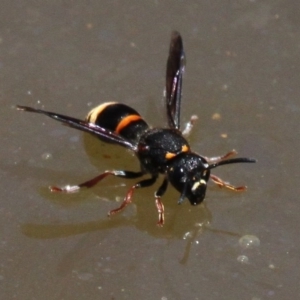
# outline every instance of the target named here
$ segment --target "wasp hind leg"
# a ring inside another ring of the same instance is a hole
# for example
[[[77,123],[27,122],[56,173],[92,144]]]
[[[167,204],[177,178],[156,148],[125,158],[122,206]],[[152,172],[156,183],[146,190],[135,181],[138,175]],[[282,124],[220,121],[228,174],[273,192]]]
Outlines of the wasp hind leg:
[[[60,192],[73,193],[78,191],[82,188],[84,187],[89,188],[95,186],[95,185],[106,177],[110,175],[130,179],[132,179],[140,177],[144,175],[144,172],[137,172],[118,170],[112,170],[110,171],[106,171],[103,173],[89,180],[77,185],[67,185],[63,187],[50,186],[50,190],[53,192]]]
[[[224,187],[237,192],[244,191],[248,188],[246,186],[242,186],[236,187],[232,185],[227,182],[224,181],[220,178],[216,176],[211,174],[210,177],[214,183],[218,185],[220,187]]]

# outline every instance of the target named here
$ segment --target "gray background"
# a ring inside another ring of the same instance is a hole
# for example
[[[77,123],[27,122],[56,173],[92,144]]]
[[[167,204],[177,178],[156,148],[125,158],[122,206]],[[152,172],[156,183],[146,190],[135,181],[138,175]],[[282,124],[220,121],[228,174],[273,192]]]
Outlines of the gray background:
[[[254,1],[132,1],[35,1],[2,1],[0,13],[0,49],[1,149],[0,172],[1,179],[0,230],[0,299],[229,299],[295,299],[300,296],[299,279],[299,154],[300,80],[299,56],[300,46],[299,4],[295,1],[270,0]],[[186,122],[192,114],[198,114],[199,120],[190,138],[194,150],[206,156],[223,154],[234,148],[243,156],[256,157],[259,163],[253,165],[231,165],[214,170],[215,174],[237,185],[248,184],[247,193],[235,193],[222,190],[211,183],[204,206],[191,207],[188,202],[177,206],[178,193],[171,187],[163,198],[166,210],[166,224],[164,228],[156,228],[157,215],[152,194],[159,185],[135,192],[134,203],[118,216],[107,218],[107,211],[116,207],[133,181],[109,177],[93,189],[70,195],[51,194],[46,186],[80,183],[110,168],[138,170],[138,162],[128,151],[99,142],[95,139],[44,117],[16,111],[13,105],[20,104],[43,108],[81,118],[94,106],[107,101],[121,101],[136,108],[153,126],[165,125],[162,96],[170,32],[176,28],[183,36],[187,60],[183,91],[182,122]],[[260,247],[245,250],[238,243],[240,237],[246,234],[256,235],[260,240]],[[248,264],[241,264],[237,259],[242,254],[249,258]],[[216,113],[220,114],[221,120],[211,118]]]

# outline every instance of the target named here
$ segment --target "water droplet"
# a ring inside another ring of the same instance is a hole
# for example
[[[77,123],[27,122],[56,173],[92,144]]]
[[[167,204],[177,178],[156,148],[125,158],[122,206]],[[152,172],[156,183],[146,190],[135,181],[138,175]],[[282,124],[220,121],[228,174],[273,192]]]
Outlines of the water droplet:
[[[271,269],[275,269],[275,265],[273,264],[269,264],[269,268]]]
[[[244,255],[241,255],[237,257],[237,261],[243,264],[248,264],[249,262],[249,258],[248,257]]]
[[[70,136],[70,140],[69,138],[70,142],[76,143],[75,142],[77,143],[79,140],[79,136],[72,136],[71,138]]]
[[[52,154],[47,152],[46,152],[41,155],[41,156],[43,160],[47,160],[52,159]]]
[[[192,236],[191,232],[186,232],[183,236],[183,240],[185,240],[192,237]]]
[[[79,279],[84,280],[82,281],[87,281],[91,279],[92,277],[93,279],[93,274],[89,273],[78,273],[77,275]]]
[[[260,246],[260,241],[258,237],[253,235],[243,235],[239,240],[239,245],[243,248],[255,248]]]

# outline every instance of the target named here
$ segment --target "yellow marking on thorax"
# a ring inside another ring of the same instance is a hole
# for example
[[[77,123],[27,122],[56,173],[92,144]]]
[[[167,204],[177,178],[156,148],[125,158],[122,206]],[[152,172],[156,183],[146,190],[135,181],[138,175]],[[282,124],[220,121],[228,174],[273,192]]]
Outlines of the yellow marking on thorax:
[[[168,160],[176,156],[176,154],[175,153],[167,152],[165,156],[166,159]]]
[[[181,151],[182,152],[188,152],[189,151],[189,147],[187,145],[183,145]]]
[[[178,153],[167,152],[165,156],[165,157],[167,160],[171,159],[179,154],[183,152],[187,152],[189,151],[189,147],[187,145],[183,145],[180,152]]]

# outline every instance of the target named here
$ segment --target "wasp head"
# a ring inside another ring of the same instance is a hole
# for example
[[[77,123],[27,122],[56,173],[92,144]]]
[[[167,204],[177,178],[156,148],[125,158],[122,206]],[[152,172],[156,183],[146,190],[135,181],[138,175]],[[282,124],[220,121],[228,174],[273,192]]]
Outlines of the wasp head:
[[[189,200],[192,205],[196,205],[201,203],[204,199],[206,191],[207,185],[207,181],[209,180],[210,172],[209,165],[206,160],[202,157],[196,154],[192,153],[183,153],[175,157],[172,161],[169,166],[168,173],[168,178],[170,182],[181,194],[178,203],[182,203],[185,198]]]

